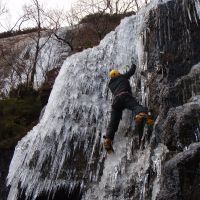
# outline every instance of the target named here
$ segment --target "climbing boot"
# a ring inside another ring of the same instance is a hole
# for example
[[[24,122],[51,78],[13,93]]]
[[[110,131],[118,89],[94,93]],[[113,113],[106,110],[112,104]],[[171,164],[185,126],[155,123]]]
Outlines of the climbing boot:
[[[154,124],[154,120],[152,115],[150,111],[147,116],[146,123],[148,125],[153,125]]]
[[[140,124],[144,118],[145,119],[146,119],[148,115],[146,113],[142,112],[141,112],[137,114],[134,119],[136,125]]]
[[[103,145],[108,154],[110,154],[114,152],[112,145],[112,140],[108,138],[105,136],[103,137],[104,139]]]

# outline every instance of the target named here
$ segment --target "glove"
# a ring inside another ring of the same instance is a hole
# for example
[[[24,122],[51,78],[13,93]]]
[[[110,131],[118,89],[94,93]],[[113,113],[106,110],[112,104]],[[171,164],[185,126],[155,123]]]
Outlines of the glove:
[[[131,70],[135,71],[136,69],[136,65],[132,63],[131,66]]]

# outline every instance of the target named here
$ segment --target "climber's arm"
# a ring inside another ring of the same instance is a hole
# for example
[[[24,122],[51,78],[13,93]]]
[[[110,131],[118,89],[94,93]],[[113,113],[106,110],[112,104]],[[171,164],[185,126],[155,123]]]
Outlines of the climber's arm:
[[[124,74],[123,75],[128,79],[134,74],[136,69],[136,65],[134,64],[132,64],[130,70]]]

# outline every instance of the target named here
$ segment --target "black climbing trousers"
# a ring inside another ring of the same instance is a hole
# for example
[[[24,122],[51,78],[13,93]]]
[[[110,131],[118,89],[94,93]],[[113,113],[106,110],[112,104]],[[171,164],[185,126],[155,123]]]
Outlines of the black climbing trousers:
[[[117,131],[119,124],[120,121],[122,117],[122,113],[124,109],[128,109],[133,111],[134,113],[134,115],[136,115],[141,112],[143,112],[147,113],[147,108],[140,105],[132,95],[128,93],[124,93],[126,94],[122,94],[115,97],[112,104],[112,107],[110,121],[107,129],[106,136],[108,138],[112,140],[114,139],[115,132]]]

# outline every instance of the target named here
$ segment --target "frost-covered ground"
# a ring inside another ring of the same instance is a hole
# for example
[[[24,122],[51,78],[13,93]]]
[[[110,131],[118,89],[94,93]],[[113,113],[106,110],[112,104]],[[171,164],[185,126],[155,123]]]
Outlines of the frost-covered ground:
[[[45,80],[47,72],[55,68],[61,67],[62,64],[71,51],[69,46],[60,40],[60,42],[53,34],[51,35],[41,37],[39,44],[40,48],[37,60],[36,67],[36,71],[34,79],[34,84],[35,88],[40,87]],[[27,82],[27,79],[30,79],[31,72],[32,70],[35,57],[36,45],[37,36],[31,35],[26,37],[25,44],[23,40],[17,43],[17,46],[26,46],[24,47],[15,47],[17,50],[22,49],[22,52],[20,53],[18,58],[10,58],[12,59],[16,59],[16,63],[10,69],[10,71],[4,81],[4,86],[2,86],[2,93],[7,94],[10,90],[11,87],[16,87],[19,83],[23,83]],[[62,28],[55,33],[60,37],[64,38],[67,28]]]

